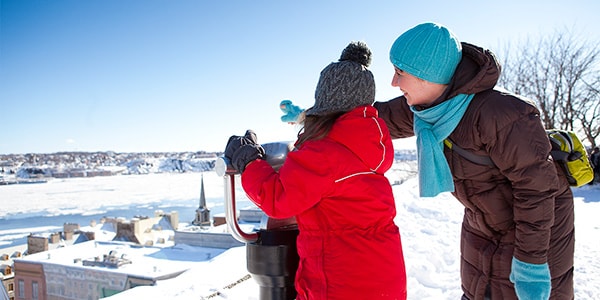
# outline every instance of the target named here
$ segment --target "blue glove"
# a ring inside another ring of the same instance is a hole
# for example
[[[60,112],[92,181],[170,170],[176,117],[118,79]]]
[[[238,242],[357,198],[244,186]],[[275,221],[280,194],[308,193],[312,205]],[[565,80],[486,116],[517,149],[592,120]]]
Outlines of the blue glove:
[[[291,100],[284,100],[280,102],[280,107],[281,111],[285,114],[281,117],[281,122],[292,123],[298,123],[298,119],[300,115],[304,110],[301,108],[295,105],[293,105]]]
[[[514,257],[513,256],[510,275],[509,279],[514,285],[518,299],[523,300],[548,300],[551,290],[551,278],[548,263],[540,264],[532,264],[523,262]]]

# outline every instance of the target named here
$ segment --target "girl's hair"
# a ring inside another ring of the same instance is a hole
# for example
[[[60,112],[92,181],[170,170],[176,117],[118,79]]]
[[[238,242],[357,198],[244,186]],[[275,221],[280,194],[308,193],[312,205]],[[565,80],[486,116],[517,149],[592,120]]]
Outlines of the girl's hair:
[[[317,140],[325,137],[330,131],[337,119],[347,112],[335,112],[330,114],[322,115],[311,115],[305,116],[303,123],[303,127],[298,134],[298,139],[295,146],[299,147],[305,142],[311,140]]]

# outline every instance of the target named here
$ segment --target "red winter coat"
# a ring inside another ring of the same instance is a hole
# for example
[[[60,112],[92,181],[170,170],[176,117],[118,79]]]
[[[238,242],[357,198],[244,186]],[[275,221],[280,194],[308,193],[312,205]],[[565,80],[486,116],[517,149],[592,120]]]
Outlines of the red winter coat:
[[[399,230],[393,220],[396,214],[394,197],[388,180],[383,174],[391,167],[394,157],[393,145],[387,127],[372,106],[361,106],[340,117],[325,138],[306,142],[298,149],[289,153],[278,173],[264,160],[257,160],[249,164],[242,175],[242,185],[251,200],[268,215],[275,218],[296,217],[299,229],[297,244],[300,261],[295,284],[299,299],[406,299],[406,275]]]

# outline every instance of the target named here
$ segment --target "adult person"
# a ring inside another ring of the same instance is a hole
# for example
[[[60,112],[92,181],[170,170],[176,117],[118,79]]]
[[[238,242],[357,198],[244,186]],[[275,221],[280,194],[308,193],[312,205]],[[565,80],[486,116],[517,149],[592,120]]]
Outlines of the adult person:
[[[393,165],[394,153],[389,131],[373,106],[375,91],[374,77],[368,69],[371,59],[371,51],[364,42],[352,42],[344,49],[338,62],[331,63],[322,70],[315,92],[315,104],[304,113],[303,127],[295,144],[296,149],[289,153],[283,165],[276,172],[263,158],[264,152],[251,131],[244,136],[231,136],[225,150],[225,155],[236,169],[242,172],[241,179],[242,185],[249,198],[268,215],[275,218],[296,217],[299,230],[297,246],[300,259],[295,285],[299,299],[406,299],[406,275],[399,230],[393,221],[396,214],[394,195],[390,184],[384,173]]]
[[[594,176],[594,178],[590,184],[593,184],[597,182],[600,182],[600,148],[598,147],[594,147],[589,159],[593,168]]]
[[[565,176],[556,175],[560,170],[549,158],[550,144],[540,119],[538,110],[531,101],[495,87],[500,75],[500,66],[493,53],[480,47],[460,41],[448,28],[436,23],[424,23],[411,28],[396,39],[390,50],[390,59],[394,67],[392,86],[400,88],[403,95],[387,102],[373,103],[388,126],[393,139],[417,136],[420,194],[424,197],[431,197],[446,191],[451,192],[465,207],[461,233],[461,279],[464,299],[472,300],[485,299],[573,299],[574,221],[573,196]],[[443,144],[446,138],[470,153],[490,157],[493,165],[474,163]]]

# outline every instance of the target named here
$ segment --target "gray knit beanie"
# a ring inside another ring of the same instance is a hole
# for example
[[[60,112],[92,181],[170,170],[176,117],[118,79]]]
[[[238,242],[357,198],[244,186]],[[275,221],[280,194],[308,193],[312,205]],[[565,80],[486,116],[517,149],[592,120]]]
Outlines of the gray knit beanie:
[[[314,106],[306,110],[306,115],[324,115],[337,112],[346,112],[351,110],[356,107],[363,105],[372,105],[375,99],[375,88],[374,75],[366,68],[370,65],[372,52],[364,42],[351,42],[343,51],[338,62],[331,63],[321,71],[320,76],[315,93],[315,102]]]

